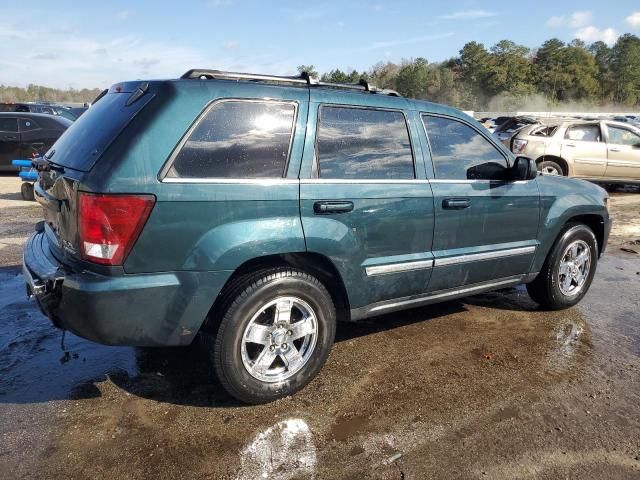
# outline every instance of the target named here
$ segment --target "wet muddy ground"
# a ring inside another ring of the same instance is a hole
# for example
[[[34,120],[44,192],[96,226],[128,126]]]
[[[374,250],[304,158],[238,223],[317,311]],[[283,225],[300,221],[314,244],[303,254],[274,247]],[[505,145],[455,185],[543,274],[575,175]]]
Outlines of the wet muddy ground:
[[[0,194],[0,257],[4,266],[0,270],[0,478],[225,478],[236,479],[371,478],[408,479],[441,478],[640,478],[640,256],[619,249],[640,250],[633,235],[614,232],[609,252],[600,263],[593,287],[578,307],[560,312],[539,312],[521,287],[390,315],[357,324],[340,324],[333,352],[321,373],[303,392],[268,405],[249,407],[239,405],[216,385],[195,349],[141,349],[102,347],[67,334],[62,351],[61,336],[25,297],[19,269],[19,250],[1,238],[24,235],[21,215],[14,226],[6,220],[6,203],[29,212],[38,208],[9,198]],[[629,225],[640,225],[640,194],[623,192],[612,195],[613,214]]]

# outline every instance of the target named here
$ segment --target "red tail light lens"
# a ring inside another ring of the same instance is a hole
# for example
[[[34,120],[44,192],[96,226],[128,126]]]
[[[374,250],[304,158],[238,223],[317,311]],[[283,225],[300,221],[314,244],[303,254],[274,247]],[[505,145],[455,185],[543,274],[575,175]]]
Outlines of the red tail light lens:
[[[94,194],[79,192],[78,219],[81,255],[85,260],[105,265],[121,265],[137,239],[149,216],[155,203],[155,197],[151,195],[126,195]]]

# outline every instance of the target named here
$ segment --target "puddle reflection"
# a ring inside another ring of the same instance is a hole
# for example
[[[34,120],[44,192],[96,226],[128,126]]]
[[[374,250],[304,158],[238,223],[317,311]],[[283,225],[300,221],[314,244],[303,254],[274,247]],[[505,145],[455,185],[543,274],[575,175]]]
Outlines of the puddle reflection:
[[[244,480],[264,478],[283,480],[294,478],[313,478],[317,460],[316,447],[313,435],[308,425],[304,420],[297,418],[281,421],[257,434],[245,447],[241,452],[241,465],[237,480]]]

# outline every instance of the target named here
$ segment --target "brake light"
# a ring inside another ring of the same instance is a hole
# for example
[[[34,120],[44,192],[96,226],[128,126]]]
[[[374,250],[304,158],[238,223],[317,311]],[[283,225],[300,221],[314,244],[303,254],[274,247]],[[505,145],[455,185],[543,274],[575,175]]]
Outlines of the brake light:
[[[137,239],[149,216],[155,203],[155,195],[129,195],[95,194],[80,192],[78,203],[78,221],[81,256],[88,261],[105,265],[121,265]]]
[[[528,141],[527,140],[515,139],[513,142],[512,148],[512,152],[516,154],[519,154],[523,152],[528,143]]]

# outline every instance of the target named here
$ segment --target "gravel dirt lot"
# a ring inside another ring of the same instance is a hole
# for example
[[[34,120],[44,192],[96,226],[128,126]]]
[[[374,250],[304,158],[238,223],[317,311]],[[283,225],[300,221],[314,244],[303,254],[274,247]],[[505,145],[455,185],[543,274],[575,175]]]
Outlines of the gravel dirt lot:
[[[36,204],[20,201],[18,179],[0,176],[0,478],[156,478],[303,479],[546,478],[640,478],[640,253],[640,217],[640,190],[631,188],[611,194],[614,228],[607,254],[601,260],[593,287],[579,306],[562,312],[539,312],[522,287],[394,314],[356,324],[339,325],[336,344],[324,370],[305,390],[289,398],[258,407],[244,407],[225,395],[211,378],[195,349],[142,349],[102,347],[67,334],[63,353],[60,335],[25,297],[19,267],[22,244],[41,214]]]

